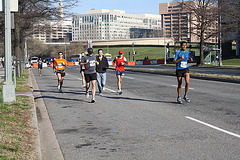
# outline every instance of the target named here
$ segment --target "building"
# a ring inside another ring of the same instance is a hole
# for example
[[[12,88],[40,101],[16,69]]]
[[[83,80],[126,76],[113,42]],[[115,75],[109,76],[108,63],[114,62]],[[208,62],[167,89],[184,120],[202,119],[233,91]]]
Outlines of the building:
[[[72,19],[68,19],[64,18],[63,9],[63,5],[61,0],[59,1],[58,10],[58,15],[59,13],[58,20],[56,21],[51,21],[41,22],[37,24],[34,24],[34,32],[33,36],[34,38],[44,42],[44,43],[61,42],[70,42],[72,39]]]
[[[162,21],[162,26],[165,30],[167,38],[168,37],[173,37],[177,42],[181,41],[194,42],[200,42],[200,38],[195,34],[199,34],[201,32],[195,28],[193,28],[199,24],[199,23],[197,19],[191,11],[193,9],[187,9],[183,7],[182,3],[175,2],[173,3],[160,3],[159,6],[159,14],[161,15]],[[214,21],[207,29],[204,36],[205,38],[214,31],[216,32],[217,30],[218,24],[217,26],[217,21]],[[190,1],[186,1],[183,3],[189,4],[188,7],[191,6],[195,8],[199,7],[198,6],[197,2]],[[217,36],[214,36],[206,40],[206,42],[213,43],[217,43]]]
[[[86,14],[77,15],[73,16],[73,28],[72,37],[73,35],[72,41],[100,40],[128,39],[133,38],[144,37],[157,37],[155,36],[150,36],[149,33],[157,35],[160,34],[161,26],[161,15],[145,14],[126,14],[125,11],[119,10],[94,9],[92,10],[88,10]],[[148,31],[151,30],[152,32]]]

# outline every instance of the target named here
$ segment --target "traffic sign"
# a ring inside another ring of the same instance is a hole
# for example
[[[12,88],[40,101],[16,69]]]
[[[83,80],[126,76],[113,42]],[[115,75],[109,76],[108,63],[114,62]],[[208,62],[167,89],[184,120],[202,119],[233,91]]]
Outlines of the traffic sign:
[[[13,12],[18,12],[18,0],[10,0],[10,11]],[[4,11],[4,0],[0,0],[0,11]]]

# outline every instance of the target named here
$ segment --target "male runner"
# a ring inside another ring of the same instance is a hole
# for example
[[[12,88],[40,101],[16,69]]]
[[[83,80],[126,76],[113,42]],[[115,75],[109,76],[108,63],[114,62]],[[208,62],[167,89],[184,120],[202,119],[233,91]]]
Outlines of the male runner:
[[[125,70],[124,65],[125,65],[127,61],[125,57],[123,56],[123,52],[121,49],[119,52],[119,56],[115,57],[115,59],[113,61],[116,72],[117,79],[118,93],[118,94],[122,94],[121,85],[122,87],[122,80],[125,74]]]
[[[58,88],[60,92],[62,92],[62,88],[64,76],[65,76],[65,68],[67,65],[67,61],[63,58],[61,57],[63,57],[63,53],[61,52],[58,53],[59,58],[57,59],[55,59],[54,64],[56,71],[58,79],[58,85],[57,89]]]
[[[42,65],[43,63],[41,57],[38,61],[38,66],[39,74],[41,77],[42,71]]]
[[[86,86],[86,94],[85,94],[88,99],[89,97],[89,91],[90,85],[90,81],[92,81],[92,98],[91,103],[94,103],[96,100],[95,101],[96,84],[97,77],[96,74],[96,55],[93,55],[93,50],[92,48],[88,48],[88,55],[84,56],[81,60],[81,61],[80,65],[85,67],[84,74],[87,85]]]
[[[177,101],[180,105],[182,103],[181,96],[180,97],[181,92],[182,82],[182,77],[186,78],[185,79],[185,94],[183,98],[185,101],[189,103],[190,101],[190,100],[187,95],[189,88],[190,76],[188,66],[188,60],[193,61],[193,59],[189,57],[189,53],[186,49],[187,47],[187,43],[183,41],[182,43],[181,41],[181,50],[176,51],[176,52],[173,58],[173,63],[176,64],[176,73],[178,84],[178,89],[177,87],[178,96]]]
[[[109,65],[106,57],[103,56],[103,51],[104,50],[100,49],[98,51],[99,56],[98,54],[97,59],[97,65],[96,69],[97,73],[97,82],[99,91],[99,95],[102,96],[103,96],[102,92],[103,92],[106,82],[106,71],[108,67],[109,69]]]

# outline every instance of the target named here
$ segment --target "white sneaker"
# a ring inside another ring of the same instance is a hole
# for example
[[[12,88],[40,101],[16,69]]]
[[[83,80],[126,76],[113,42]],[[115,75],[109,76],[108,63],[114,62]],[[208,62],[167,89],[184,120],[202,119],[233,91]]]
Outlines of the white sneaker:
[[[102,87],[103,91],[105,91],[105,87]]]
[[[86,88],[86,85],[82,85],[82,88]]]
[[[103,94],[101,93],[99,93],[99,96],[103,96]]]
[[[182,104],[182,101],[181,97],[178,97],[177,99],[177,103]]]
[[[60,85],[59,84],[57,88],[60,89]]]
[[[121,90],[120,90],[118,90],[118,94],[120,94],[121,96],[122,92]]]
[[[94,96],[91,101],[91,103],[95,103],[96,101]]]
[[[184,95],[183,99],[188,103],[190,103],[190,100],[188,96],[186,95]]]

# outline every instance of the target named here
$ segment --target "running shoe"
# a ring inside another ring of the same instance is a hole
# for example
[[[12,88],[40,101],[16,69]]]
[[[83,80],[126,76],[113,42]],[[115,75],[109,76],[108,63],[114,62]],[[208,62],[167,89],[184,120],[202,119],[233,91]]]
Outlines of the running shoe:
[[[86,92],[85,94],[86,98],[89,98],[89,92]]]
[[[60,85],[59,84],[57,88],[60,89]]]
[[[59,92],[62,93],[62,89],[59,89]]]
[[[177,103],[182,104],[182,101],[181,97],[178,97],[177,99]]]
[[[86,85],[82,85],[82,88],[86,88]]]
[[[118,90],[118,94],[121,95],[122,93],[122,91],[120,90]]]
[[[101,93],[99,93],[99,96],[103,96],[103,94]]]
[[[105,91],[105,87],[102,87],[103,91]]]
[[[190,103],[190,100],[188,96],[186,95],[185,94],[183,98],[186,102]]]
[[[93,100],[92,98],[91,103],[95,103],[96,101],[95,102],[95,97],[93,97]]]

